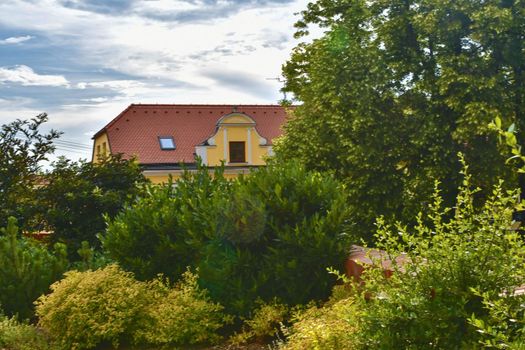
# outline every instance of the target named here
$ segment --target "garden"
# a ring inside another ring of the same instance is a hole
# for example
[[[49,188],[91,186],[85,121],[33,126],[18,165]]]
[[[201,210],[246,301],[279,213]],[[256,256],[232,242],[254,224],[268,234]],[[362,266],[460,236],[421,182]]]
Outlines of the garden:
[[[58,131],[41,131],[48,119],[45,114],[1,126],[0,135],[0,349],[308,349],[525,349],[525,295],[520,288],[525,285],[525,242],[519,214],[523,212],[525,160],[520,145],[525,144],[525,6],[520,2],[498,1],[410,2],[393,0],[370,2],[319,0],[310,4],[296,25],[296,37],[305,37],[312,25],[325,29],[322,37],[297,46],[284,66],[285,88],[299,104],[291,114],[267,166],[232,180],[224,177],[224,168],[188,170],[176,183],[150,185],[136,161],[115,154],[95,163],[60,159],[44,169],[41,164],[53,153]],[[382,257],[367,256],[371,262],[357,279],[344,269],[353,244],[380,251],[392,264],[386,275]],[[52,232],[37,239],[34,232]]]

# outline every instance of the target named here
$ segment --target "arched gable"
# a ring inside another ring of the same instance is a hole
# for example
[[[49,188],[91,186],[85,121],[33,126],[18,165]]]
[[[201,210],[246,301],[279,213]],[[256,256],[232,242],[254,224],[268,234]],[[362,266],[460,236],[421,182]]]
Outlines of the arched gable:
[[[266,138],[262,137],[257,130],[255,120],[245,113],[234,112],[223,116],[217,122],[215,132],[212,136],[196,147],[196,154],[202,159],[203,163],[212,166],[218,165],[223,161],[228,165],[265,165],[264,157],[270,155],[271,149]],[[245,161],[238,161],[242,159]]]

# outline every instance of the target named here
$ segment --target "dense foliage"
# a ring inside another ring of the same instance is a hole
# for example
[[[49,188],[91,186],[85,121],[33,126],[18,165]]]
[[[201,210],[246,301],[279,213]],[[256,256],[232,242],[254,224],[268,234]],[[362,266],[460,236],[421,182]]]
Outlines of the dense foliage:
[[[340,184],[330,177],[307,171],[296,163],[282,166],[272,165],[232,182],[225,181],[220,171],[211,175],[204,168],[195,173],[187,173],[173,186],[150,188],[148,195],[110,221],[106,233],[102,238],[103,246],[114,259],[143,279],[151,278],[160,272],[172,277],[183,272],[186,266],[198,267],[201,285],[210,291],[211,296],[235,313],[246,314],[253,306],[257,297],[267,302],[277,297],[287,304],[293,305],[328,296],[335,279],[325,273],[325,267],[341,267],[345,256],[347,239],[345,228],[348,213],[344,191]]]
[[[0,304],[8,316],[16,316],[20,319],[25,319],[33,317],[33,302],[41,295],[47,292],[51,284],[60,278],[69,265],[66,256],[66,247],[61,244],[55,245],[53,251],[49,251],[46,247],[27,238],[19,236],[15,217],[10,217],[6,228],[0,228]]]
[[[388,252],[389,259],[406,253],[406,264],[393,266],[394,274],[387,280],[381,268],[367,268],[363,275],[363,284],[354,284],[341,304],[331,305],[324,315],[337,314],[336,323],[343,326],[343,331],[337,328],[323,337],[339,344],[335,349],[391,349],[395,348],[412,349],[444,349],[475,348],[484,344],[504,347],[503,339],[507,344],[520,344],[525,340],[523,332],[523,296],[514,296],[515,288],[525,283],[525,246],[518,232],[510,230],[512,213],[516,206],[518,197],[516,192],[505,192],[498,184],[482,208],[478,210],[473,205],[475,190],[470,190],[468,174],[464,185],[459,193],[454,211],[443,207],[443,201],[439,195],[435,195],[427,215],[432,224],[426,225],[421,214],[417,219],[418,224],[413,230],[401,225],[389,226],[379,219],[379,230],[376,236],[378,247]],[[315,341],[308,333],[314,325],[307,314],[292,331],[291,342],[287,348],[295,349],[294,342]],[[348,332],[353,332],[354,336],[349,339]]]
[[[98,249],[100,245],[96,235],[105,229],[104,215],[112,218],[129,202],[133,201],[141,192],[142,188],[146,181],[136,161],[124,159],[118,155],[100,159],[100,163],[84,162],[72,162],[63,158],[53,164],[53,169],[42,178],[46,184],[36,190],[36,203],[34,207],[34,216],[37,228],[44,229],[54,232],[51,236],[52,242],[61,242],[67,244],[71,256],[77,259],[77,251],[81,246],[82,241],[88,242],[92,248]]]
[[[39,173],[42,161],[47,160],[49,155],[54,151],[53,140],[59,137],[60,133],[52,130],[46,134],[40,133],[40,126],[48,120],[47,114],[41,114],[30,120],[18,120],[1,126],[0,131],[0,227],[6,227],[8,217],[13,216],[25,227],[25,222],[29,219],[27,211],[33,200],[32,189],[39,181],[37,174]]]
[[[294,50],[283,71],[286,81],[285,91],[291,91],[302,104],[295,109],[294,116],[286,127],[286,135],[276,147],[277,155],[284,159],[298,159],[310,169],[331,170],[347,182],[356,230],[369,239],[373,230],[374,216],[383,215],[409,221],[433,191],[429,178],[442,180],[443,196],[448,205],[452,204],[460,179],[457,175],[461,167],[455,156],[458,151],[463,152],[472,169],[474,183],[488,189],[498,176],[512,178],[497,147],[496,137],[488,131],[488,123],[499,116],[505,125],[516,124],[520,144],[525,136],[525,6],[522,1],[491,0],[482,2],[470,0],[450,1],[402,0],[368,1],[334,0],[319,0],[311,3],[303,13],[303,19],[296,24],[298,37],[307,35],[309,26],[321,26],[325,34],[309,43],[301,43]]]
[[[171,288],[168,283],[158,279],[147,282],[140,282],[134,279],[133,274],[123,271],[116,265],[110,265],[100,270],[81,272],[73,271],[67,272],[65,278],[51,286],[52,293],[38,299],[36,312],[39,317],[39,326],[49,333],[59,347],[66,349],[87,349],[110,344],[116,347],[120,344],[164,345],[169,344],[191,344],[218,340],[216,332],[228,319],[222,313],[222,307],[211,302],[204,291],[199,289],[196,282],[197,277],[188,272],[177,286]]]
[[[50,343],[48,338],[39,330],[35,327],[29,324],[20,322],[14,318],[10,318],[0,315],[0,349],[13,350],[50,350],[54,349],[53,345]]]
[[[255,341],[262,342],[281,336],[281,329],[283,325],[290,317],[292,311],[291,308],[286,305],[279,303],[277,299],[276,299],[268,303],[259,303],[252,311],[250,316],[244,320],[241,331],[231,336],[229,340],[231,344],[238,345]]]
[[[107,232],[100,237],[104,248],[123,268],[133,271],[139,279],[150,279],[161,273],[172,278],[179,276],[185,271],[186,267],[194,264],[207,234],[213,235],[213,231],[208,228],[208,223],[213,222],[213,203],[217,202],[217,197],[227,196],[230,191],[229,184],[218,171],[213,177],[202,167],[197,174],[185,173],[175,187],[171,184],[164,186],[150,186],[144,196],[131,206],[127,207],[113,220],[109,222]]]

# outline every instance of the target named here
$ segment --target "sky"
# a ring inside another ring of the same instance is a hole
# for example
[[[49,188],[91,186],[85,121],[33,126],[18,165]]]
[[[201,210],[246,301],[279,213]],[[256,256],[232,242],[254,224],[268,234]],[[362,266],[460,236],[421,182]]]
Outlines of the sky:
[[[131,103],[254,104],[273,104],[283,97],[280,92],[281,82],[268,79],[280,76],[282,64],[289,58],[291,49],[298,44],[293,37],[293,23],[300,18],[296,14],[307,7],[308,0],[0,0],[0,124],[5,124],[17,119],[27,119],[43,112],[49,113],[49,121],[44,129],[52,128],[64,132],[61,138],[64,142],[57,148],[56,155],[63,155],[72,159],[91,159],[92,136]]]

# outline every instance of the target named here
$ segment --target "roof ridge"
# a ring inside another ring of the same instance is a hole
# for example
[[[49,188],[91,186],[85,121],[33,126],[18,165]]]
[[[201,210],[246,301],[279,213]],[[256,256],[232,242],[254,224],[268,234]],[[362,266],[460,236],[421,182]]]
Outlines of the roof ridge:
[[[228,107],[232,106],[243,107],[276,107],[280,108],[287,107],[277,104],[175,104],[177,103],[171,104],[167,104],[143,103],[145,104],[139,103],[133,103],[128,107],[138,107],[155,106],[153,107],[165,106],[182,107],[180,106],[193,107]]]
[[[105,131],[120,119],[124,115],[133,108],[171,108],[208,108],[230,108],[280,108],[278,109],[287,108],[294,108],[298,105],[284,106],[277,104],[158,104],[150,103],[146,104],[136,103],[132,103],[102,128],[97,132],[93,135],[92,139],[96,139],[99,135]]]

